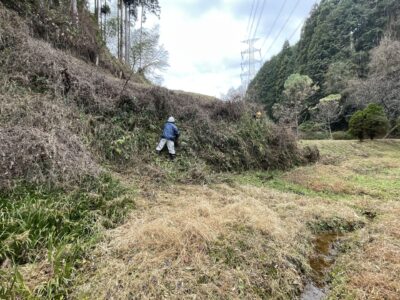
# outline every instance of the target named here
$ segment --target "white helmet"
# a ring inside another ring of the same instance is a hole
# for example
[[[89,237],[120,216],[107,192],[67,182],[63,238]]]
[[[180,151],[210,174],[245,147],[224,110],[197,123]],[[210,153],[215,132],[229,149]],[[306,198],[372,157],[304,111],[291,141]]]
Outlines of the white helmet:
[[[174,117],[171,116],[169,117],[167,122],[171,123],[175,123],[175,121]]]

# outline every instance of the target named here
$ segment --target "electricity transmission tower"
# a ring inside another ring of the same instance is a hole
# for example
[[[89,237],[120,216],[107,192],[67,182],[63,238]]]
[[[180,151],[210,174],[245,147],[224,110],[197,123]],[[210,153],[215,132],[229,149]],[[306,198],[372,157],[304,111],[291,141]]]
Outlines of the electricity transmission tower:
[[[246,40],[242,42],[246,44],[246,50],[241,52],[242,60],[241,66],[242,70],[241,76],[242,86],[245,93],[251,81],[255,76],[258,70],[261,65],[261,50],[256,48],[255,47],[255,42],[259,39],[255,38]]]

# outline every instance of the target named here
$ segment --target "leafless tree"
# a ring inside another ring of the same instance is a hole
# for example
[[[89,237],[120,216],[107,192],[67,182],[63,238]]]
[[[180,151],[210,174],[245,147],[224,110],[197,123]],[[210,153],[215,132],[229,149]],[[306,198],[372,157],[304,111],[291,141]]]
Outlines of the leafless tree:
[[[400,41],[392,40],[388,38],[384,38],[378,47],[374,49],[371,53],[370,73],[367,79],[363,80],[354,80],[351,86],[352,93],[351,94],[350,101],[361,108],[365,107],[370,103],[376,103],[382,105],[392,125],[390,132],[396,129],[398,125],[397,121],[400,116]]]
[[[340,94],[332,94],[320,100],[318,104],[311,110],[314,118],[317,122],[322,123],[330,135],[331,140],[332,138],[332,133],[331,126],[338,118],[340,116],[341,110],[340,104],[341,96]]]
[[[163,47],[165,46],[159,44],[159,26],[156,26],[150,30],[144,28],[136,30],[133,37],[133,45],[130,52],[130,58],[131,66],[134,71],[143,75],[154,82],[159,83],[161,79],[160,72],[165,71],[169,67],[168,60],[169,56],[168,51]]]
[[[221,96],[221,100],[226,101],[239,101],[243,99],[243,94],[242,89],[241,87],[235,88],[231,87],[227,92],[226,94],[222,94]]]

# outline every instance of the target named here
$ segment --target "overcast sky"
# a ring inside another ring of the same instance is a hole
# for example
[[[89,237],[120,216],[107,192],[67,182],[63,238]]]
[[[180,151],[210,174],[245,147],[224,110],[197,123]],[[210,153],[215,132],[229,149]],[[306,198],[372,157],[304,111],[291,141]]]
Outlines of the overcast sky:
[[[247,0],[160,0],[161,10],[161,18],[155,22],[160,24],[160,38],[170,55],[170,69],[164,73],[164,81],[163,85],[169,88],[195,92],[215,96],[219,96],[231,87],[236,87],[240,86],[241,60],[241,51],[245,49],[245,45],[241,42],[249,37],[248,30],[249,18],[254,1],[258,12],[253,25],[253,33],[256,27],[258,18],[264,4],[264,9],[257,32],[256,37],[260,38],[256,45],[257,48],[261,48],[261,53],[266,59],[279,52],[285,40],[290,38],[291,45],[297,41],[300,34],[300,30],[295,31],[308,15],[316,0],[265,0]],[[149,19],[148,25],[153,24],[155,20]],[[282,13],[277,20],[280,10]]]

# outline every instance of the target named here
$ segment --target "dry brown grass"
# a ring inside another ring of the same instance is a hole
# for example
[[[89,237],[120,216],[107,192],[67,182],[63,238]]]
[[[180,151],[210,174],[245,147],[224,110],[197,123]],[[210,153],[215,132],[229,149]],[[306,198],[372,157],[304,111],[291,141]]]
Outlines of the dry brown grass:
[[[379,206],[380,215],[370,226],[356,233],[348,240],[348,244],[352,247],[350,251],[343,256],[338,263],[339,268],[346,279],[345,284],[341,284],[335,287],[332,293],[332,300],[341,294],[351,294],[357,299],[398,299],[400,292],[400,229],[400,222],[398,218],[400,211],[400,206],[399,202],[390,202]]]
[[[301,289],[306,275],[309,271],[307,256],[310,250],[309,242],[310,232],[307,228],[307,222],[319,222],[340,217],[356,224],[364,218],[356,215],[351,209],[323,199],[316,201],[292,195],[250,186],[234,186],[219,185],[212,187],[186,186],[170,187],[177,192],[160,192],[150,206],[147,199],[142,199],[141,210],[132,214],[130,222],[108,234],[108,241],[98,248],[92,262],[93,271],[89,272],[86,283],[80,287],[75,295],[105,298],[112,295],[116,299],[124,299],[132,295],[138,298],[191,298],[195,296],[202,298],[242,298],[251,299],[260,298],[283,299],[295,297]]]
[[[296,177],[296,184],[310,189],[309,182],[313,181],[324,190],[341,196],[337,198],[332,196],[304,195],[245,184],[202,186],[173,186],[153,194],[151,198],[143,197],[138,200],[139,208],[125,225],[107,233],[107,240],[98,247],[92,259],[85,268],[85,274],[73,297],[127,299],[170,298],[175,299],[192,298],[295,299],[298,295],[311,271],[307,259],[311,251],[312,230],[324,229],[357,228],[354,232],[346,235],[332,274],[332,288],[329,295],[329,299],[395,299],[399,293],[400,256],[399,245],[400,236],[398,216],[400,207],[395,190],[391,186],[397,177],[396,168],[385,168],[390,165],[397,166],[400,143],[389,141],[360,145],[345,144],[332,142],[334,150],[329,149],[330,145],[321,145],[322,152],[336,151],[341,148],[345,154],[340,165],[330,166],[320,164],[310,167],[302,167],[286,173],[282,176],[290,185]],[[376,175],[386,179],[390,188],[377,190],[377,197],[370,191],[375,189],[369,181],[359,182],[352,180],[350,174],[359,170],[370,179]],[[350,188],[331,189],[328,179],[335,179],[339,184],[346,183]],[[360,152],[367,155],[361,157],[351,149],[354,145]],[[303,181],[298,179],[303,172],[307,176]],[[384,166],[377,164],[381,160]],[[361,230],[359,224],[365,224]]]
[[[400,141],[390,140],[360,143],[355,141],[342,142],[338,141],[325,141],[317,142],[323,155],[343,154],[341,161],[335,167],[316,165],[308,174],[309,181],[326,183],[327,178],[333,178],[353,188],[352,191],[339,190],[346,195],[352,195],[351,201],[346,201],[346,205],[352,205],[365,213],[376,217],[369,222],[366,227],[349,235],[343,246],[344,253],[342,253],[332,274],[333,284],[329,299],[399,299],[400,291],[400,192]],[[354,192],[363,191],[362,195],[354,198]],[[288,178],[292,178],[289,173]]]
[[[81,120],[80,113],[76,106],[66,103],[55,97],[31,92],[21,91],[7,79],[3,78],[0,99],[0,141],[0,188],[9,188],[19,181],[24,181],[30,183],[50,185],[55,184],[71,185],[76,184],[85,176],[97,176],[101,170],[82,141],[87,129],[86,123]]]
[[[82,145],[80,140],[69,132],[60,130],[48,133],[28,127],[14,127],[10,128],[0,128],[0,140],[2,141],[0,145],[0,188],[11,188],[13,184],[19,181],[26,181],[30,183],[49,185],[56,184],[62,182],[69,185],[78,183],[86,176],[96,176],[100,172],[98,167],[91,157],[89,153]]]

